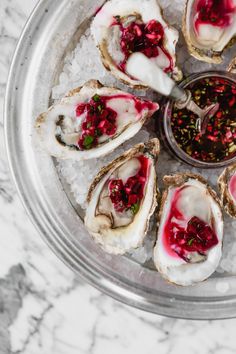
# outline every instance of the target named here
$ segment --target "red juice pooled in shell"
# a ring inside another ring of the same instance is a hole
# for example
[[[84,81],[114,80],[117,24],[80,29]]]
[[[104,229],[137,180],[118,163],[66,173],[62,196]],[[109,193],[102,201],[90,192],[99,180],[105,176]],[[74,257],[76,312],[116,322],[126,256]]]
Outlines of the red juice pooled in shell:
[[[183,187],[177,189],[174,194],[171,203],[171,208],[167,217],[164,227],[164,243],[165,249],[169,254],[170,256],[174,257],[178,256],[188,262],[188,254],[194,252],[204,255],[210,249],[218,244],[218,239],[215,232],[211,226],[196,216],[194,216],[187,220],[181,211],[178,206],[178,201],[181,196],[182,191],[188,187]]]
[[[232,23],[232,15],[236,12],[236,8],[235,4],[233,0],[198,0],[196,7],[197,14],[195,20],[195,28],[198,33],[199,31],[199,26],[206,24],[222,28],[228,28]]]
[[[99,137],[106,135],[106,136],[111,138],[114,137],[117,132],[117,126],[118,112],[108,106],[109,101],[116,99],[127,99],[133,101],[135,108],[137,112],[137,117],[145,110],[155,110],[156,104],[149,101],[141,100],[130,94],[119,94],[108,96],[101,96],[96,94],[86,103],[81,103],[76,106],[76,115],[78,119],[85,114],[85,118],[82,124],[80,137],[78,143],[79,148],[82,150],[87,150],[91,149],[95,147],[99,144]]]

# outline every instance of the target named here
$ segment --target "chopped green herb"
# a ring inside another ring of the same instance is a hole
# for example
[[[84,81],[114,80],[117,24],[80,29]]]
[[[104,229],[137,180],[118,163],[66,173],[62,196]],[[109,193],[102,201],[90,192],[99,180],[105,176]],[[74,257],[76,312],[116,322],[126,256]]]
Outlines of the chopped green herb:
[[[100,96],[97,94],[95,94],[92,99],[94,100],[92,101],[99,102],[100,100]]]
[[[191,246],[194,241],[194,238],[192,238],[186,243],[190,246]]]
[[[92,143],[93,143],[94,139],[94,137],[89,135],[85,137],[84,140],[83,144],[85,148],[89,149],[90,148]]]
[[[132,205],[130,209],[132,210],[130,211],[134,214],[132,215],[136,215],[139,210],[140,206],[138,203],[136,203]]]
[[[102,105],[98,105],[98,109],[100,113],[103,109],[103,106]]]

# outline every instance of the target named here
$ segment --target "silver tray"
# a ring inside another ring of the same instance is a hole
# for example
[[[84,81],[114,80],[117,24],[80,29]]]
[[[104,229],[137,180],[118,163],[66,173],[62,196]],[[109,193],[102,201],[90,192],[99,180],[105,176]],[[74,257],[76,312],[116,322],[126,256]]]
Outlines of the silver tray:
[[[85,230],[82,222],[66,188],[61,182],[55,167],[55,161],[32,144],[34,138],[33,123],[38,114],[47,109],[50,103],[51,89],[57,82],[65,54],[73,48],[90,23],[91,17],[103,1],[83,0],[41,0],[37,6],[31,16],[22,35],[15,54],[10,72],[5,105],[5,120],[6,140],[9,159],[13,176],[20,195],[29,214],[39,230],[41,235],[54,252],[74,271],[100,290],[123,302],[135,307],[155,313],[182,318],[203,319],[236,317],[236,276],[222,277],[229,285],[227,296],[216,291],[216,287],[220,275],[215,275],[203,283],[193,287],[183,288],[168,284],[156,271],[146,268],[127,257],[111,256],[104,253],[91,239]]]

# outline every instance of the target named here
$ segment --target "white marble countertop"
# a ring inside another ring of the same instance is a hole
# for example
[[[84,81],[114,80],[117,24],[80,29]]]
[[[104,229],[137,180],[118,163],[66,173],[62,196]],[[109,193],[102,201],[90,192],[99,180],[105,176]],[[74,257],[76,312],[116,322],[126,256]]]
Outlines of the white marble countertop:
[[[147,354],[156,352],[169,354],[178,353],[224,354],[236,352],[235,328],[236,320],[214,321],[190,321],[171,319],[150,314],[125,306],[102,294],[80,280],[63,264],[59,261],[43,242],[29,220],[15,191],[9,172],[3,140],[3,99],[9,66],[16,42],[27,19],[37,0],[0,0],[0,165],[0,320],[0,354],[16,353],[29,354],[102,354],[110,352],[114,354],[143,353]]]

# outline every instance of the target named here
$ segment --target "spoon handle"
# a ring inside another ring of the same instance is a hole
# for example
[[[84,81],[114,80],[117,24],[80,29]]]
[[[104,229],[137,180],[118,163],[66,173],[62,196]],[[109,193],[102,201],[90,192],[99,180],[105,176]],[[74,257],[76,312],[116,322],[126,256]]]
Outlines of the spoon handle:
[[[126,65],[126,70],[128,74],[137,79],[147,86],[148,86],[162,95],[169,96],[171,92],[176,85],[174,81],[166,74],[151,60],[141,53],[133,53],[129,58]]]
[[[157,92],[161,94],[169,97],[178,102],[183,103],[187,102],[189,97],[187,92],[181,88],[177,86],[174,80],[173,80],[161,69],[151,60],[141,53],[133,53],[129,58],[126,65],[126,70],[128,74],[142,82]]]

